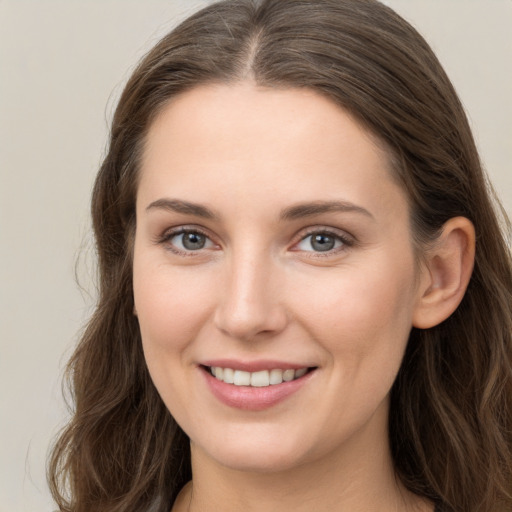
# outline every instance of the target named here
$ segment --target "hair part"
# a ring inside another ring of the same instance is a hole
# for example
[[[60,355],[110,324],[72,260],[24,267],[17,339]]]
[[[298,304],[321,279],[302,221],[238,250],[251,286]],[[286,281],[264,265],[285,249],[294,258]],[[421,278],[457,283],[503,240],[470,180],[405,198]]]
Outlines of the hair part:
[[[512,370],[511,259],[463,107],[439,62],[423,38],[392,10],[374,0],[225,0],[197,12],[160,41],[141,62],[126,85],[113,118],[109,150],[97,177],[92,198],[92,213],[99,265],[99,304],[67,369],[75,404],[74,416],[56,443],[49,465],[49,484],[61,511],[86,512],[139,510],[153,503],[154,511],[168,511],[181,487],[191,478],[189,442],[164,405],[152,383],[144,361],[138,324],[133,312],[132,255],[138,175],[146,135],[154,119],[175,96],[200,85],[212,83],[231,84],[250,79],[262,87],[307,88],[320,93],[351,114],[390,151],[395,174],[410,200],[412,233],[419,248],[435,240],[447,219],[464,215],[476,226],[477,246],[473,276],[461,305],[448,320],[429,330],[412,330],[404,359],[392,391],[389,425],[390,443],[397,475],[410,491],[443,504],[445,512],[512,510]]]

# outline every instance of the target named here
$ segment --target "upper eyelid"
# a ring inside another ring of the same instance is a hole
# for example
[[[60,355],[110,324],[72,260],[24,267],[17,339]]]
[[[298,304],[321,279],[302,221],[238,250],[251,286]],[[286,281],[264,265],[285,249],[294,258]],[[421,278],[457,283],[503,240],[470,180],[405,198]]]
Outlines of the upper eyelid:
[[[206,231],[196,226],[184,225],[180,225],[174,227],[165,229],[160,235],[156,237],[154,241],[156,245],[164,246],[167,250],[181,257],[199,257],[203,254],[204,256],[204,251],[212,250],[212,247],[201,248],[196,250],[182,249],[174,245],[171,241],[174,237],[187,233],[197,233],[203,236],[209,240],[213,246],[219,246]]]
[[[341,242],[341,246],[324,251],[320,251],[300,249],[299,246],[306,240],[316,233],[314,232],[310,234],[303,237],[292,246],[290,250],[294,252],[304,252],[308,253],[321,255],[326,256],[352,247],[356,244],[347,237],[340,236],[334,233],[324,232],[319,232],[320,234],[324,234],[328,236],[331,236]]]
[[[353,235],[345,230],[328,226],[317,225],[302,229],[294,237],[295,243],[296,243],[313,234],[318,233],[330,234],[345,240],[349,240],[355,244],[356,239]]]
[[[210,240],[213,244],[218,245],[218,244],[208,231],[198,226],[190,225],[177,225],[179,226],[169,227],[165,229],[155,236],[153,240],[156,245],[159,245],[169,243],[172,238],[181,234],[188,232],[196,232],[204,236]],[[192,252],[200,252],[200,250]]]
[[[166,229],[162,231],[161,238],[167,238],[178,235],[182,233],[191,232],[196,232],[201,234],[211,239],[213,238],[209,231],[199,226],[193,225],[178,225],[178,226],[166,228]]]
[[[306,238],[316,233],[322,233],[332,235],[339,238],[345,242],[356,243],[356,238],[350,233],[342,229],[324,225],[315,225],[300,229],[292,238],[291,246],[294,246]],[[215,244],[219,246],[218,237],[212,234],[210,230],[194,224],[184,224],[166,228],[156,239],[157,243],[165,241],[182,233],[191,232],[197,232],[211,240]]]

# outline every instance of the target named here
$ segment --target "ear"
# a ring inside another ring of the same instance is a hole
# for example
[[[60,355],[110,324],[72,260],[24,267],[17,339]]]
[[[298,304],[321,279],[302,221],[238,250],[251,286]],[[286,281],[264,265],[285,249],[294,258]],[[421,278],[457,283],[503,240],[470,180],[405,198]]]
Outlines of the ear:
[[[422,329],[426,329],[439,324],[450,316],[456,309],[462,300],[468,285],[474,265],[475,245],[475,231],[472,222],[464,217],[455,217],[445,223],[441,234],[433,247],[427,250],[421,276],[418,297],[413,316],[413,326]]]

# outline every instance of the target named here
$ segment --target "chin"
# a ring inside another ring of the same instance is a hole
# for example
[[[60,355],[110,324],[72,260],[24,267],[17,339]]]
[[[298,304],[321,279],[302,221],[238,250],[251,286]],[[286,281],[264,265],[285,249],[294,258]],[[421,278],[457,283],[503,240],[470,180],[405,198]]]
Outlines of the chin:
[[[300,461],[296,457],[289,454],[281,454],[271,453],[270,450],[260,450],[262,449],[242,454],[240,452],[231,454],[219,454],[218,462],[224,466],[235,471],[257,473],[280,473],[301,465]]]
[[[235,471],[259,473],[276,473],[286,471],[305,463],[306,455],[297,443],[286,443],[253,437],[245,437],[239,440],[231,439],[225,439],[206,450],[192,442],[192,453],[194,458],[195,451],[201,457],[205,456],[216,463]]]

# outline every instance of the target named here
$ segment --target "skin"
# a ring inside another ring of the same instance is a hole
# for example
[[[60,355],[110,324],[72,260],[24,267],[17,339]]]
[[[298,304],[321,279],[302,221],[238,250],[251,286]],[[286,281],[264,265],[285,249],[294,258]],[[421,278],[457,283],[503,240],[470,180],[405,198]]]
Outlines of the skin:
[[[313,91],[264,89],[246,81],[236,85],[208,85],[186,92],[167,105],[148,131],[137,198],[137,224],[134,248],[134,296],[148,369],[166,406],[190,438],[194,479],[183,491],[172,510],[321,511],[378,511],[432,510],[432,505],[404,490],[394,476],[387,436],[389,392],[399,368],[412,325],[432,326],[451,313],[461,299],[471,267],[471,226],[459,218],[446,228],[438,252],[428,257],[431,264],[418,264],[411,237],[407,197],[393,177],[387,154],[350,115]],[[270,408],[254,412],[231,407],[212,396],[200,364],[215,357],[246,361],[272,359],[317,369],[297,392]],[[343,209],[284,217],[283,212],[304,203],[324,203],[341,201]],[[203,249],[184,250],[182,227],[207,235]],[[311,233],[327,232],[337,240],[334,249],[319,253],[311,243]],[[180,208],[167,200],[195,203],[211,210],[211,219]]]

